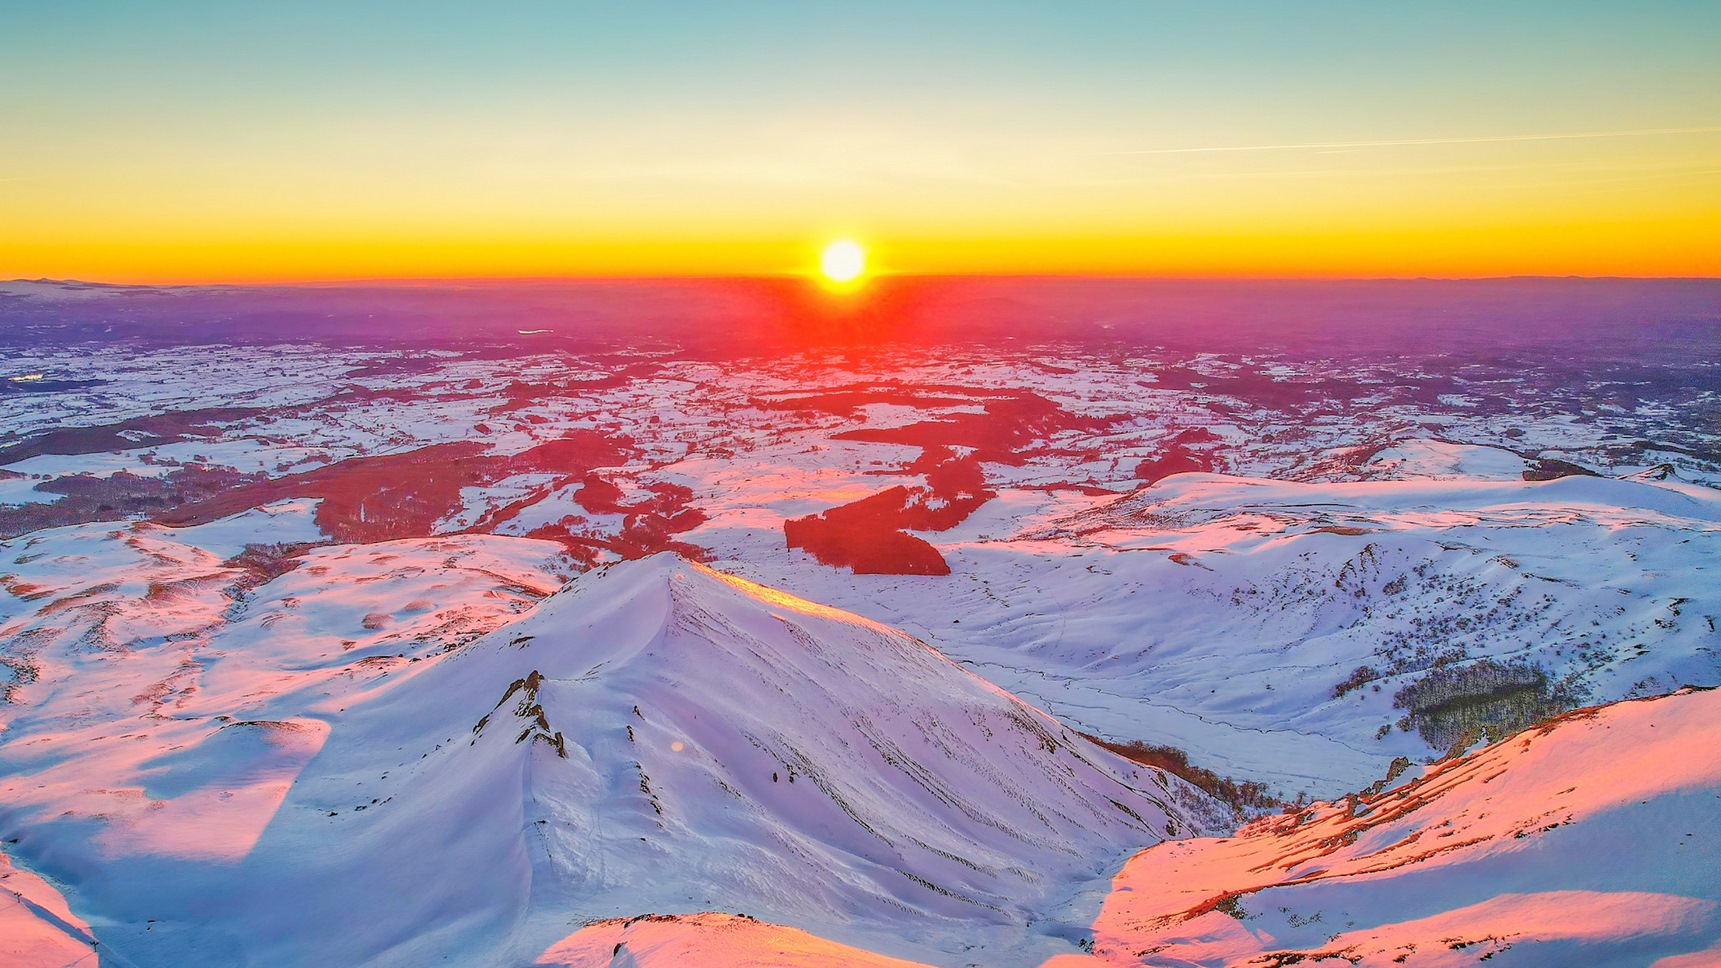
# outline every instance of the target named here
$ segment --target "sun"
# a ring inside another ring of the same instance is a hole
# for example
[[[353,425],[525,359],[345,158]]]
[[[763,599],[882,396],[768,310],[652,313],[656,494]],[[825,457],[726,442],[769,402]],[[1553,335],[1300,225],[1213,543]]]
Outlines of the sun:
[[[858,243],[849,239],[838,239],[827,244],[822,251],[820,259],[820,269],[824,277],[832,283],[843,284],[853,282],[864,273],[866,265],[866,253]]]

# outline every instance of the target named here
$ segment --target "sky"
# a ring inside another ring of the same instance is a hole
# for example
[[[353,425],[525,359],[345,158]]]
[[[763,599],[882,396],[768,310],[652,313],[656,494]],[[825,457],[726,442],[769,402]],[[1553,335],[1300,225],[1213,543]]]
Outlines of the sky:
[[[807,270],[829,238],[855,237],[878,269],[899,272],[1331,277],[1554,275],[1719,276],[1721,265],[1721,4],[1714,0],[1394,3],[1123,0],[814,3],[549,0],[252,3],[0,0],[0,277],[162,282],[593,275],[769,274]]]

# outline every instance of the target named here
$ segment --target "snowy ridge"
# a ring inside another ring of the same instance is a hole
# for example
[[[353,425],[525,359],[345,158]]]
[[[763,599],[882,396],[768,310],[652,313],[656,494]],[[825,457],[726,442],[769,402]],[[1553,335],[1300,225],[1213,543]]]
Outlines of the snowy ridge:
[[[1366,964],[1645,965],[1714,964],[1721,919],[1714,859],[1721,849],[1721,692],[1705,690],[1582,710],[1463,758],[1442,763],[1417,781],[1381,793],[1364,793],[1257,821],[1232,837],[1167,843],[1138,854],[1120,872],[1095,927],[1094,958],[1113,965],[1280,965],[1325,959]],[[1057,968],[1081,968],[1095,959],[1057,958]]]
[[[1532,464],[1515,452],[1497,447],[1471,445],[1435,439],[1408,438],[1378,450],[1356,471],[1365,479],[1404,480],[1408,479],[1520,481]]]
[[[1108,871],[1122,849],[1202,827],[1203,798],[1178,780],[1111,756],[900,633],[664,555],[584,575],[530,616],[348,714],[247,861],[260,875],[312,842],[320,863],[290,879],[292,904],[246,904],[247,936],[278,939],[283,964],[337,957],[363,964],[408,964],[432,951],[502,949],[524,959],[543,950],[567,919],[709,909],[740,910],[837,936],[890,934],[936,949],[987,935],[1019,936],[1034,910]],[[412,883],[422,904],[354,915],[358,898]],[[302,938],[294,928],[308,920],[345,925],[337,940]],[[468,929],[425,917],[434,910],[467,911]],[[451,884],[446,869],[472,872]]]
[[[1115,504],[1106,515],[1094,515],[1095,522],[1135,520],[1172,529],[1195,528],[1221,521],[1234,525],[1240,519],[1259,519],[1263,531],[1268,523],[1340,526],[1351,524],[1391,527],[1398,520],[1411,527],[1455,527],[1511,521],[1521,524],[1592,522],[1620,526],[1699,521],[1721,528],[1721,491],[1675,482],[1653,484],[1596,477],[1567,477],[1545,482],[1462,480],[1367,481],[1321,484],[1246,478],[1215,474],[1180,474],[1162,480]],[[1558,508],[1565,512],[1547,521]]]

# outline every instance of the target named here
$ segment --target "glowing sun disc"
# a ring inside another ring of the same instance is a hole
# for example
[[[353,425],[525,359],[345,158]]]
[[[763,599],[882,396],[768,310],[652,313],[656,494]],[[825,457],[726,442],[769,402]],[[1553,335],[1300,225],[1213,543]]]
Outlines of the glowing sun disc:
[[[857,279],[865,270],[865,253],[859,244],[851,240],[841,239],[830,243],[822,250],[820,264],[822,273],[828,280],[838,283],[846,283]]]

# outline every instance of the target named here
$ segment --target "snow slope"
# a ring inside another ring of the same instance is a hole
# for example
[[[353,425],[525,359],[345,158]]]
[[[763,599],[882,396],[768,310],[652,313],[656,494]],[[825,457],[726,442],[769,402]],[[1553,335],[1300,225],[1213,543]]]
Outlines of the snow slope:
[[[320,589],[319,615],[344,629],[342,597],[394,579],[398,562],[367,579],[368,559],[350,550],[311,562],[261,587],[249,607],[259,612],[215,632],[207,648],[223,655],[249,648],[251,662],[201,674],[208,691],[170,702],[154,727],[86,709],[53,731],[30,720],[14,725],[33,738],[5,746],[9,793],[1,833],[22,837],[16,853],[62,885],[107,948],[136,965],[407,965],[448,957],[461,964],[530,962],[581,921],[654,912],[738,910],[876,951],[958,963],[966,949],[1053,954],[1073,941],[1063,923],[1085,924],[1107,875],[1133,848],[1216,827],[1216,805],[1178,779],[1115,757],[897,631],[663,555],[586,574],[518,620],[455,651],[422,651],[375,666],[402,646],[379,629],[332,649],[297,612],[314,606],[293,583],[329,581],[319,570],[344,561],[345,580]],[[120,752],[99,740],[129,730]]]
[[[1413,438],[1400,441],[1377,451],[1357,470],[1363,478],[1377,480],[1401,480],[1418,479],[1451,480],[1522,481],[1524,471],[1531,469],[1532,463],[1512,451],[1497,447],[1463,444],[1434,439]]]
[[[706,913],[682,916],[648,915],[605,921],[575,932],[546,951],[534,964],[564,968],[679,968],[690,964],[706,968],[925,968],[921,963],[912,963],[825,941],[800,930],[724,914]]]
[[[1185,840],[1148,849],[1130,860],[1116,879],[1094,928],[1093,958],[1058,958],[1057,968],[1090,965],[1284,965],[1303,961],[1382,965],[1626,965],[1713,964],[1721,931],[1721,876],[1713,862],[1721,853],[1721,691],[1710,690],[1584,709],[1460,759],[1446,761],[1410,784],[1259,820],[1232,837]]]
[[[1083,943],[1092,953],[1040,957],[1021,950],[974,955],[975,963],[1071,968],[1098,966],[1282,966],[1305,963],[1430,966],[1501,964],[1699,968],[1721,960],[1721,878],[1713,866],[1721,838],[1721,691],[1710,690],[1584,709],[1462,758],[1442,762],[1427,775],[1383,792],[1377,789],[1255,821],[1231,837],[1176,840],[1143,850],[1124,865]],[[889,968],[912,965],[744,915],[704,913],[687,915],[645,914],[593,923],[552,944],[533,962],[562,968],[702,966]]]
[[[0,963],[12,968],[95,968],[99,958],[87,925],[71,912],[61,894],[37,875],[13,867],[4,852],[0,852]]]
[[[1084,497],[1043,505],[1007,492],[991,504],[1022,509],[1015,523],[984,508],[953,532],[926,534],[953,568],[948,577],[861,576],[810,566],[807,557],[759,548],[733,566],[748,577],[856,611],[911,632],[1000,686],[1090,733],[1182,746],[1201,764],[1229,775],[1266,780],[1288,795],[1329,796],[1373,782],[1399,755],[1421,760],[1446,751],[1397,726],[1406,711],[1393,698],[1441,663],[1459,669],[1484,661],[1531,663],[1585,704],[1721,682],[1721,582],[1721,491],[1686,484],[1573,477],[1544,483],[1464,481],[1307,483],[1185,473],[1107,503]],[[1334,692],[1364,666],[1374,670],[1341,696]]]
[[[257,586],[263,576],[178,539],[175,530],[139,524],[71,526],[0,544],[0,561],[8,577],[0,606],[0,747],[0,834],[13,861],[55,884],[98,937],[109,920],[163,903],[159,884],[184,877],[189,885],[242,859],[267,827],[299,771],[316,756],[341,708],[354,698],[427,667],[560,587],[566,563],[556,543],[480,535],[322,548],[297,560],[299,566]]]

